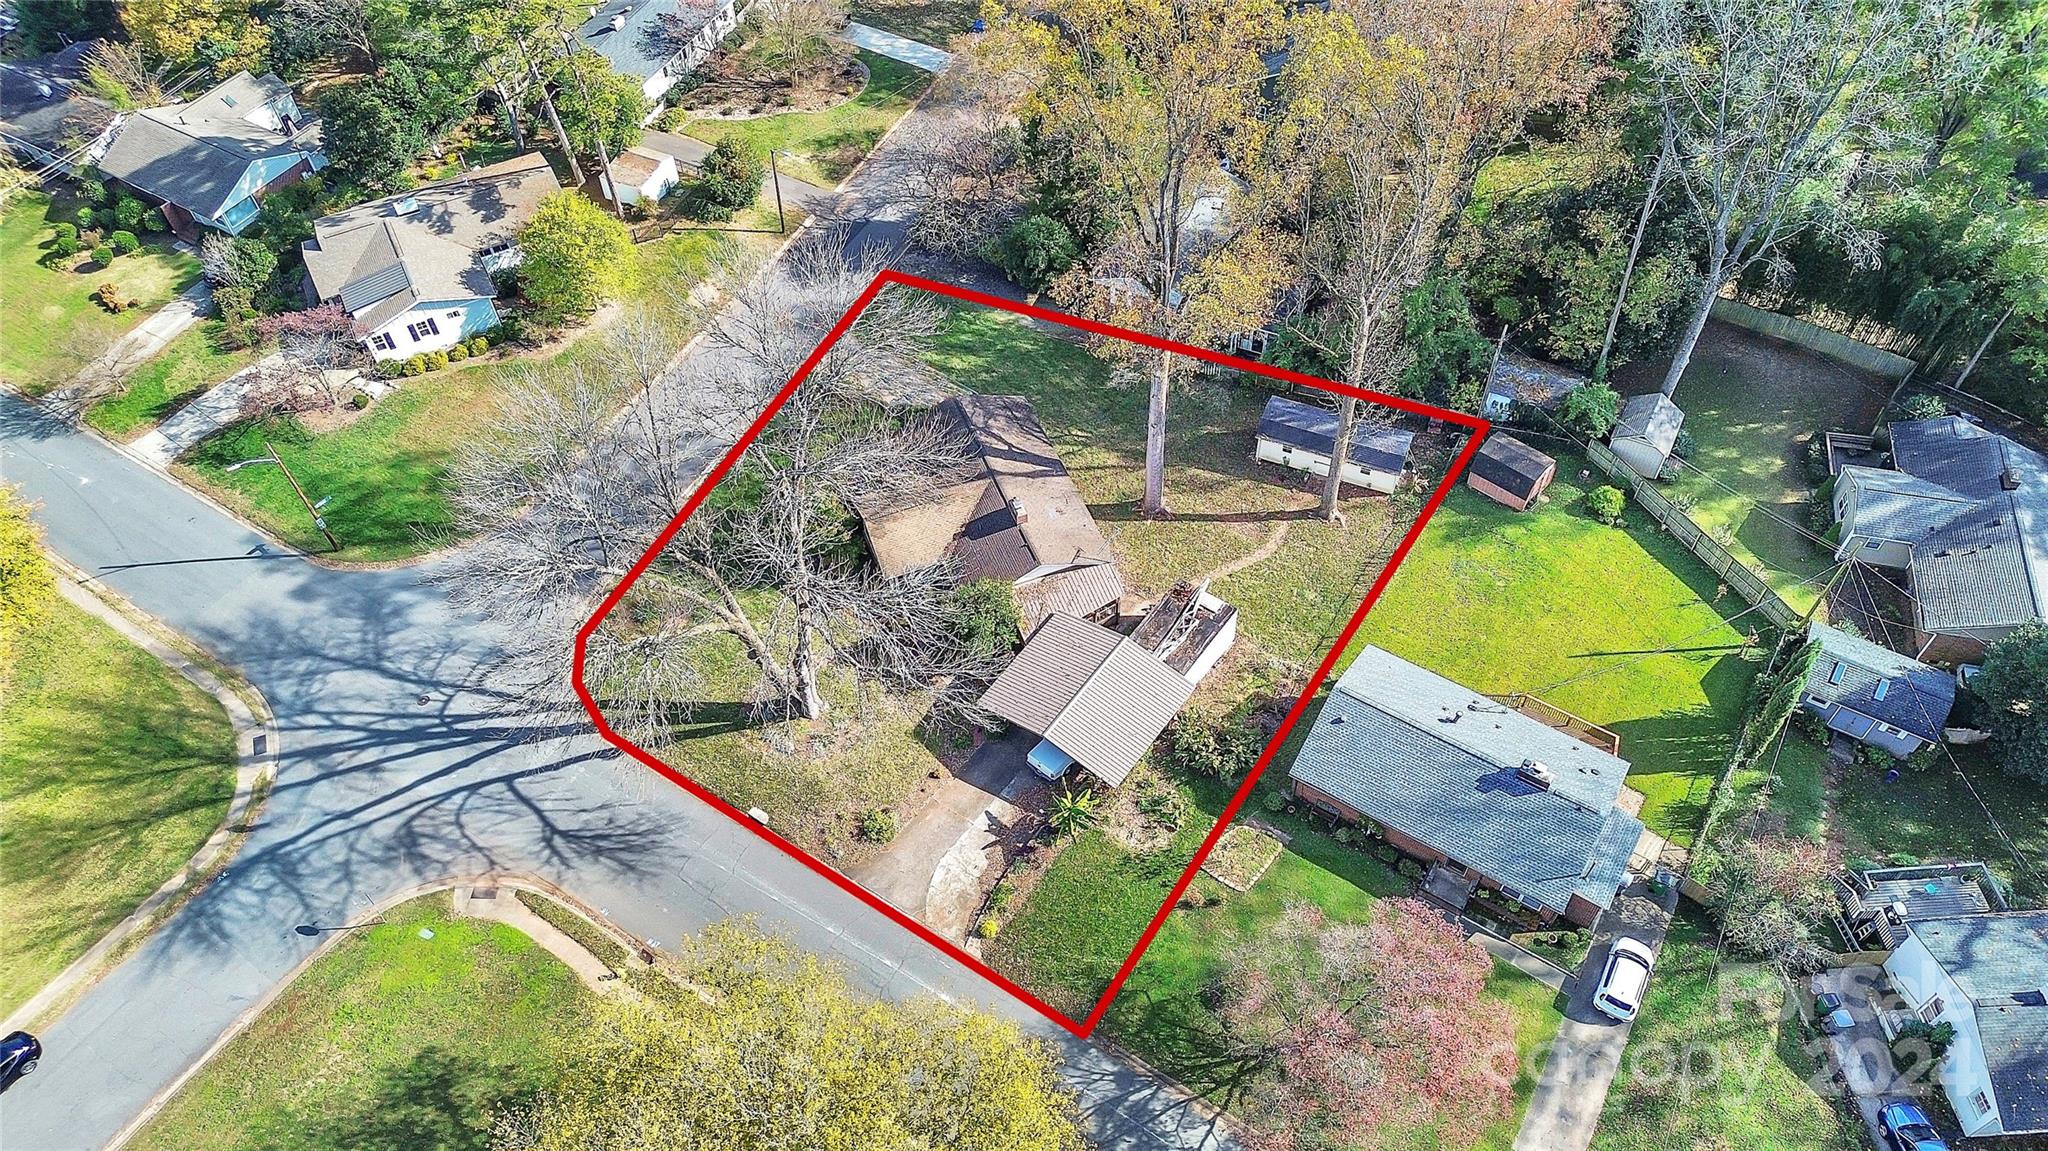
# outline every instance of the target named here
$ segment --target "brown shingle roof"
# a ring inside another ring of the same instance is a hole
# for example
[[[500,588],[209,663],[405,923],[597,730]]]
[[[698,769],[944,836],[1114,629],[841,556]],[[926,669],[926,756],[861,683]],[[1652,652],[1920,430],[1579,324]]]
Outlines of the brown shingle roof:
[[[936,415],[954,425],[980,462],[979,476],[940,488],[925,498],[909,504],[876,500],[856,501],[878,564],[885,575],[898,576],[949,556],[956,562],[962,582],[986,577],[1012,581],[1039,567],[1111,563],[1113,556],[1080,495],[1025,397],[968,395],[949,399],[940,405]]]

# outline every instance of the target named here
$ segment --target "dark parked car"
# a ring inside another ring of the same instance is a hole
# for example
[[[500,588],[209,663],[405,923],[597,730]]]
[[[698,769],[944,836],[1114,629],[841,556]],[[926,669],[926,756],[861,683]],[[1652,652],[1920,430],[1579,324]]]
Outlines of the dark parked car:
[[[35,1068],[43,1052],[40,1043],[34,1036],[22,1031],[15,1031],[0,1039],[0,1093],[4,1091],[19,1079],[31,1073]]]
[[[1894,1151],[1950,1151],[1949,1146],[1938,1133],[1925,1113],[1917,1104],[1901,1101],[1886,1104],[1880,1111],[1880,1123]]]
[[[1832,992],[1823,992],[1816,995],[1814,1001],[1814,1015],[1817,1026],[1826,1034],[1839,1034],[1851,1030],[1854,1025],[1853,1018],[1841,996]]]

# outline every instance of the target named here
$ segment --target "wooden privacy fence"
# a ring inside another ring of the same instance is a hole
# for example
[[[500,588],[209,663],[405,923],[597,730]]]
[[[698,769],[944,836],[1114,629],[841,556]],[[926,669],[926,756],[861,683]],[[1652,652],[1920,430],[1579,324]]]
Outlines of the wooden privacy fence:
[[[1721,297],[1713,301],[1711,315],[1713,319],[1799,346],[1857,368],[1877,374],[1896,382],[1910,375],[1917,365],[1913,359],[1853,338],[1840,332],[1807,320],[1761,309],[1733,299]]]
[[[1727,586],[1779,628],[1789,628],[1801,618],[1768,584],[1689,518],[1686,513],[1658,490],[1653,482],[1638,475],[1602,444],[1594,441],[1586,446],[1590,460],[1629,489],[1638,503],[1725,582]]]

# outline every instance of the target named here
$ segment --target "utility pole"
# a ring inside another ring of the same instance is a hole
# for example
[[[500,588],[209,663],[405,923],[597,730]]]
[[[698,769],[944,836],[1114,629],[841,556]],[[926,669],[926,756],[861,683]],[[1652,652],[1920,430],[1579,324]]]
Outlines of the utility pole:
[[[603,132],[595,129],[593,108],[587,89],[587,83],[574,63],[575,48],[571,34],[565,26],[558,28],[564,50],[563,63],[576,82],[587,115],[593,116],[593,134],[603,169],[599,182],[606,194],[617,218],[624,220],[623,206],[620,200],[611,168],[611,160]],[[574,151],[568,140],[564,138],[564,147]]]
[[[771,182],[773,186],[778,218],[778,232],[784,235],[787,231],[783,200],[780,187],[779,172],[776,161],[777,150],[772,147],[768,149],[771,172]]]
[[[339,551],[339,543],[320,511],[327,501],[324,499],[317,504],[310,500],[303,488],[281,456],[267,439],[261,439],[266,455],[229,465],[225,470],[231,472],[243,467],[259,464],[274,464],[280,468],[295,494],[307,511],[314,525],[327,540],[330,551]]]

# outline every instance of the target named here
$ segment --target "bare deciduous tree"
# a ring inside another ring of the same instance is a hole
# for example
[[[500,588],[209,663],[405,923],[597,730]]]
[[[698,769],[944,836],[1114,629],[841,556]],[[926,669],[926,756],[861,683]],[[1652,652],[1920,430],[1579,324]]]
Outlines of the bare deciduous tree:
[[[1901,83],[1951,22],[1935,15],[1958,0],[1646,0],[1641,15],[1639,58],[1645,63],[1675,158],[1673,176],[1704,228],[1705,246],[1700,293],[1661,388],[1673,395],[1719,293],[1754,265],[1778,258],[1784,242],[1808,228],[1835,233],[1855,260],[1870,261],[1877,257],[1877,238],[1857,225],[1852,208],[1860,198],[1889,183],[1899,162],[1914,153],[1910,87]]]
[[[972,686],[996,670],[952,633],[951,581],[943,571],[885,581],[849,547],[847,510],[856,499],[909,497],[965,462],[961,446],[911,408],[931,395],[919,354],[942,315],[923,293],[891,292],[876,299],[823,357],[738,461],[721,490],[692,516],[588,642],[584,677],[614,727],[657,741],[696,699],[698,658],[708,637],[730,636],[760,675],[759,701],[776,715],[812,719],[825,712],[827,670],[835,668],[856,683],[927,695],[937,707],[965,707]],[[454,468],[454,504],[465,527],[482,535],[447,575],[463,601],[506,625],[506,659],[530,686],[520,703],[538,716],[571,712],[569,637],[693,491],[711,462],[766,407],[871,282],[878,265],[843,260],[832,242],[799,247],[710,325],[706,351],[674,375],[669,364],[680,341],[672,328],[648,316],[621,319],[593,361],[530,369],[507,390],[505,415]]]
[[[1262,223],[1263,86],[1269,74],[1264,56],[1284,43],[1286,16],[1274,0],[1053,0],[1044,12],[1061,33],[1043,38],[1049,77],[1039,92],[1053,121],[1098,166],[1124,216],[1122,232],[1099,257],[1096,268],[1068,277],[1058,290],[1069,299],[1092,299],[1115,320],[1181,342],[1240,332],[1262,318],[1289,276],[1282,238]],[[1148,395],[1143,513],[1166,515],[1165,470],[1166,416],[1177,357],[1161,350],[1148,355],[1152,368]]]
[[[1335,302],[1344,322],[1333,326],[1346,345],[1320,349],[1344,367],[1346,383],[1361,389],[1385,384],[1395,342],[1382,324],[1403,293],[1420,279],[1455,194],[1464,150],[1453,107],[1438,99],[1415,49],[1370,37],[1349,12],[1337,11],[1301,17],[1283,88],[1288,98],[1290,143],[1311,162],[1309,193],[1334,199],[1311,223],[1308,268],[1319,290]],[[1338,400],[1338,428],[1319,508],[1326,519],[1337,517],[1343,470],[1357,418],[1358,400],[1349,394]]]

